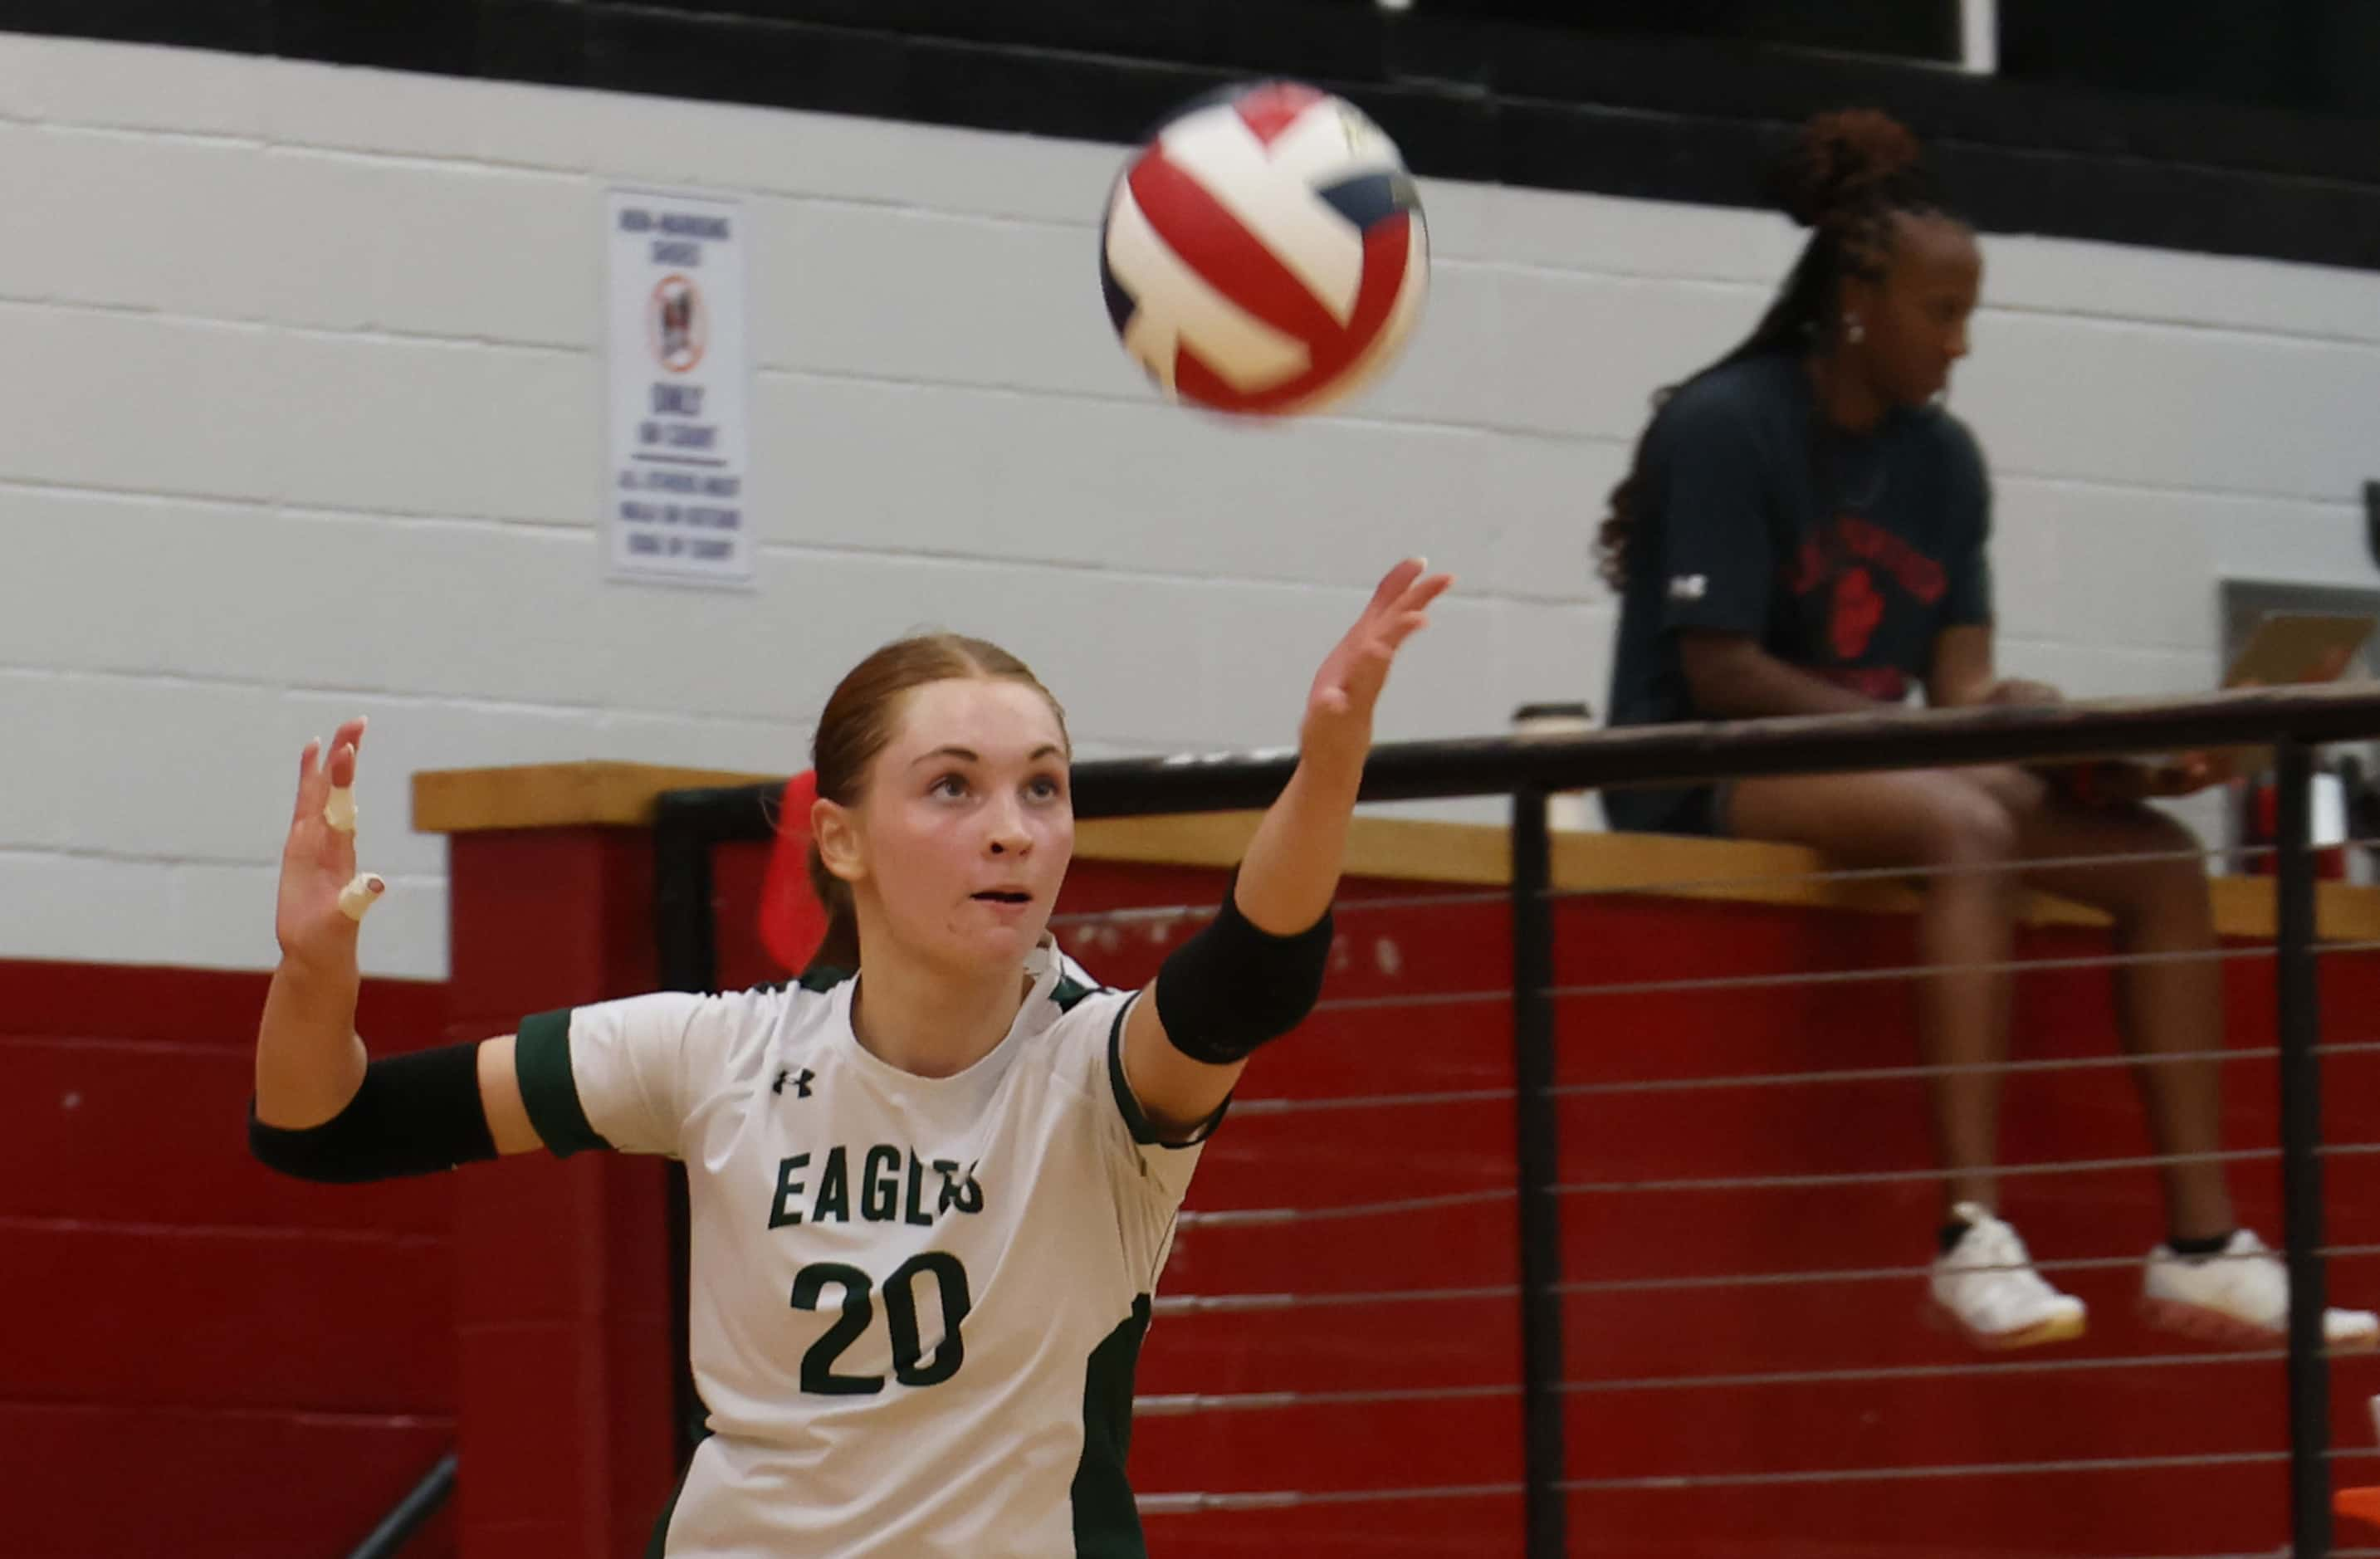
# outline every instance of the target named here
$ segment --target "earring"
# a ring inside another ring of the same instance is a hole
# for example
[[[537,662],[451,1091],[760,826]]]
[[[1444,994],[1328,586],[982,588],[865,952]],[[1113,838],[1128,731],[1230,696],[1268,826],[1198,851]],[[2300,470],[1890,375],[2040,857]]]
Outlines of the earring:
[[[1847,313],[1845,317],[1845,332],[1846,339],[1852,344],[1856,345],[1864,341],[1864,325],[1856,314]]]

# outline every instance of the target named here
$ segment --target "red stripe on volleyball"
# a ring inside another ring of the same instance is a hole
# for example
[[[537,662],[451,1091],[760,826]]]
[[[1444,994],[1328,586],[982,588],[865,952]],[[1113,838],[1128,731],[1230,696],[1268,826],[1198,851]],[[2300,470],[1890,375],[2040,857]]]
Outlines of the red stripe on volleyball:
[[[1337,335],[1341,327],[1303,282],[1190,173],[1166,158],[1160,146],[1149,149],[1135,164],[1128,178],[1132,196],[1160,238],[1196,274],[1242,310],[1274,329],[1314,346]]]
[[[1412,217],[1401,212],[1374,225],[1365,235],[1364,268],[1355,308],[1345,330],[1334,326],[1327,337],[1309,340],[1311,358],[1308,369],[1293,379],[1251,394],[1236,391],[1184,347],[1177,352],[1175,391],[1204,405],[1234,412],[1265,413],[1284,410],[1322,392],[1369,350],[1392,314],[1406,276],[1412,247]]]
[[[1226,411],[1248,411],[1256,408],[1245,404],[1247,398],[1227,382],[1200,358],[1187,344],[1177,347],[1173,387],[1177,395],[1201,405]]]
[[[1262,144],[1269,147],[1307,110],[1327,100],[1325,94],[1315,89],[1293,82],[1275,82],[1257,87],[1239,96],[1232,104],[1236,112]]]

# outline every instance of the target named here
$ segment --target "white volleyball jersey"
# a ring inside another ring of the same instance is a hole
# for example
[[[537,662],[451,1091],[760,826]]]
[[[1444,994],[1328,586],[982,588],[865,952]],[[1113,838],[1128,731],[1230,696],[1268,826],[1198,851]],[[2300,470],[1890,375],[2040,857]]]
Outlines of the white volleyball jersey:
[[[1032,988],[1007,1037],[978,1064],[946,1079],[913,1077],[869,1054],[854,1037],[851,980],[708,996],[665,993],[537,1016],[520,1026],[516,1068],[531,1121],[557,1153],[595,1147],[674,1155],[687,1165],[691,1205],[690,1353],[709,1425],[651,1552],[675,1559],[1138,1558],[1145,1551],[1124,1468],[1137,1348],[1198,1148],[1161,1146],[1122,1078],[1121,1029],[1132,994],[1089,987],[1047,938],[1027,965]]]

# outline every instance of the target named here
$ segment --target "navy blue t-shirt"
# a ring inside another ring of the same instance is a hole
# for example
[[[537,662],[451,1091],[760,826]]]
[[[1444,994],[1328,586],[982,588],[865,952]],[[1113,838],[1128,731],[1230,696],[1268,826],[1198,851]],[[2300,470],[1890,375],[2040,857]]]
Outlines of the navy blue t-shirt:
[[[1645,441],[1618,635],[1609,719],[1614,726],[1701,720],[1685,678],[1677,634],[1700,629],[1749,636],[1777,659],[1880,700],[1901,702],[1930,668],[1936,639],[1946,627],[1990,621],[1988,482],[1978,445],[1961,421],[1937,408],[1895,409],[1870,433],[1852,433],[1825,422],[1800,358],[1762,355],[1715,370],[1685,384],[1658,410]],[[1616,829],[1706,833],[1713,828],[1709,790],[1607,791],[1603,804]]]

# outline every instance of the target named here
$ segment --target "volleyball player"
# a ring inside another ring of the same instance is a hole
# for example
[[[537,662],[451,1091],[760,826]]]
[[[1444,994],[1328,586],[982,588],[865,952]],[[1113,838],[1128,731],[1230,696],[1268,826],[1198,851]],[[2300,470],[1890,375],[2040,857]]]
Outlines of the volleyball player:
[[[1983,269],[1974,233],[1938,201],[1913,135],[1881,113],[1826,114],[1809,123],[1782,171],[1784,208],[1813,233],[1780,293],[1745,342],[1662,396],[1600,531],[1602,565],[1622,601],[1610,703],[1613,724],[1856,713],[1901,703],[1914,687],[1935,706],[2054,703],[2055,689],[2001,676],[1995,664],[1987,541],[1990,496],[1982,453],[1968,430],[1937,402],[1968,344]],[[2143,1300],[2152,1320],[2207,1339],[2267,1344],[2286,1329],[2286,1269],[2236,1220],[2221,1164],[2218,1063],[2164,1059],[2223,1049],[2221,975],[2200,846],[2181,824],[2144,804],[2149,793],[2182,795],[2218,777],[2204,759],[2136,772],[2123,794],[2084,794],[2019,768],[1752,778],[1723,786],[1607,793],[1614,827],[1803,843],[1849,864],[1927,870],[1918,940],[1930,974],[1919,996],[1924,1060],[1949,1069],[1931,1078],[1932,1114],[1948,1185],[1931,1298],[1976,1344],[2005,1349],[2081,1335],[2085,1306],[2048,1284],[1997,1207],[1994,1165],[2001,1078],[1991,1066],[2009,1054],[2009,960],[2019,887],[2027,883],[2107,911],[2121,952],[2163,956],[2116,970],[2122,1040],[2149,1064],[2136,1073],[2164,1172],[2168,1229],[2144,1266]],[[2333,1310],[2326,1320],[2334,1346],[2370,1346],[2380,1334],[2373,1314]]]
[[[324,762],[308,747],[281,879],[276,927],[282,951],[260,1030],[250,1141],[264,1163],[312,1179],[351,1181],[420,1173],[535,1148],[666,1153],[686,1162],[691,1194],[690,1346],[709,1427],[650,1550],[675,1559],[748,1559],[788,1554],[1118,1559],[1145,1552],[1124,1469],[1135,1359],[1191,1171],[1252,1051],[1301,1020],[1322,981],[1333,897],[1377,702],[1396,652],[1451,580],[1411,560],[1391,570],[1312,683],[1294,774],[1261,822],[1215,919],[1170,955],[1146,991],[1099,991],[1068,979],[1046,927],[1074,846],[1068,737],[1061,708],[1021,662],[982,640],[941,635],[887,645],[842,679],[813,742],[820,799],[809,816],[811,877],[851,970],[816,970],[789,987],[711,995],[658,993],[527,1017],[513,1036],[373,1061],[354,1031],[359,897],[346,803],[362,724],[342,726]]]

